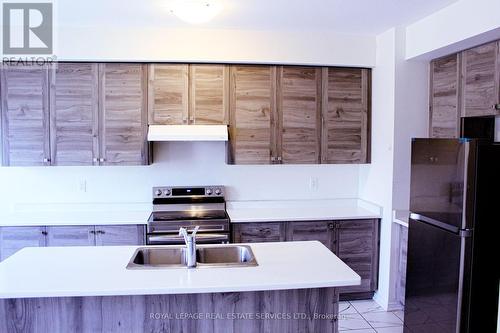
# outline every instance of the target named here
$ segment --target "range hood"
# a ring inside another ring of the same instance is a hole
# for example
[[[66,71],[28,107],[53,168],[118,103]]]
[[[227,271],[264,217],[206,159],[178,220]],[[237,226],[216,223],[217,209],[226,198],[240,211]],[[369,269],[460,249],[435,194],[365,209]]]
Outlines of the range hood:
[[[164,141],[228,141],[228,132],[227,125],[150,125],[148,131],[148,141],[157,141],[155,142]]]

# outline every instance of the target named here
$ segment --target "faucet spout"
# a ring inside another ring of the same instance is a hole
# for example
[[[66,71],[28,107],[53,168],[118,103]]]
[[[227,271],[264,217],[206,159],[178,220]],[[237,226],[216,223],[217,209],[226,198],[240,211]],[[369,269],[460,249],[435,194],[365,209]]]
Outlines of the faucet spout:
[[[185,258],[186,264],[188,268],[192,268],[196,267],[196,234],[200,226],[196,226],[190,236],[186,228],[181,227],[179,230],[179,236],[183,236],[186,246]]]

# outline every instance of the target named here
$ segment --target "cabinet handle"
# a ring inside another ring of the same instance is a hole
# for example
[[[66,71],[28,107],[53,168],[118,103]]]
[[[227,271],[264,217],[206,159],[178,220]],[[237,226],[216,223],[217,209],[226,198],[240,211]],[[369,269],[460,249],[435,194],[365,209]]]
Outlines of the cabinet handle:
[[[271,155],[271,160],[273,163],[276,159],[276,157],[272,156]]]
[[[100,157],[99,162],[104,162],[107,160],[105,158],[101,158]]]
[[[500,111],[500,103],[498,103],[493,106],[495,110]]]
[[[96,163],[98,162],[98,158],[93,158],[93,162]]]
[[[105,231],[101,230],[97,230],[99,231],[96,231],[96,233],[101,234],[105,234]]]
[[[93,230],[91,230],[90,232],[89,230],[90,234],[94,234],[97,233]]]
[[[50,158],[44,158],[43,161],[45,163],[50,163],[51,159],[50,161]]]
[[[328,226],[329,229],[331,230],[335,229],[335,224],[334,223],[330,223]]]
[[[42,235],[46,236],[47,234],[48,236],[48,232],[46,231],[42,231],[42,233],[41,231]]]
[[[279,156],[278,155],[277,160],[280,164],[282,162],[282,158],[283,157]]]

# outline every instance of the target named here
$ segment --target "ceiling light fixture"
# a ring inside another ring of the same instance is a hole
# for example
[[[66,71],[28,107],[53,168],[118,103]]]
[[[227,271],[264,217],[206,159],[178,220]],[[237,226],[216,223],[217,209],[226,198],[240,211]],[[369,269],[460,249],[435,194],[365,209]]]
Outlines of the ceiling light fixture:
[[[210,0],[174,0],[170,11],[179,18],[184,21],[191,24],[200,24],[205,23],[209,21],[215,17],[222,9],[222,5],[218,1]]]

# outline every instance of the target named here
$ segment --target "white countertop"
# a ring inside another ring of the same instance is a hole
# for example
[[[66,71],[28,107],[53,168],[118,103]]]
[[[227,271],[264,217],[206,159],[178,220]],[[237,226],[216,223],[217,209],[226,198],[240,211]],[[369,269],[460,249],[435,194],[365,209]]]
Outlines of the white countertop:
[[[28,203],[16,205],[9,210],[0,212],[0,226],[36,226],[91,225],[112,225],[135,224],[146,224],[152,210],[152,203],[128,202],[130,203]]]
[[[354,219],[377,218],[381,218],[381,208],[375,205],[360,199],[331,199],[327,200],[300,200],[278,201],[229,201],[227,204],[227,211],[230,217],[232,223],[259,222],[286,221],[305,221],[343,219]]]
[[[22,212],[0,215],[0,226],[41,226],[86,225],[114,225],[137,224],[146,224],[152,210],[136,211],[125,211],[71,211],[73,212],[59,211],[31,212]]]
[[[232,223],[286,221],[307,221],[341,219],[381,218],[381,208],[375,205],[360,199],[322,199],[320,200],[287,200],[253,201],[227,201],[227,210]],[[74,225],[108,225],[131,224],[146,224],[152,210],[151,204],[145,203],[116,203],[110,204],[31,204],[19,207],[19,209],[0,214],[0,226],[41,226]]]
[[[360,285],[360,277],[334,254],[318,241],[302,242],[262,243],[250,244],[259,265],[254,267],[212,268],[204,268],[188,269],[184,268],[129,270],[126,267],[137,246],[25,248],[0,263],[0,298],[17,298],[34,297],[136,295],[227,292],[333,287]]]

